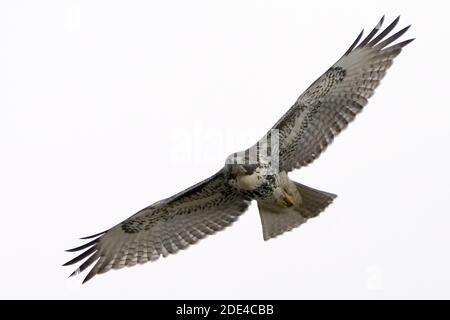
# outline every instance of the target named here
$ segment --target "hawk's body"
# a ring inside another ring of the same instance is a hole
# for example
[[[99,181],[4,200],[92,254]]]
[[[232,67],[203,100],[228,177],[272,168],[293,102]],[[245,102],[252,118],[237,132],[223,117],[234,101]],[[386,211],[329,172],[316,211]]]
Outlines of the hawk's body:
[[[409,26],[392,35],[389,34],[398,22],[398,18],[378,35],[383,18],[365,39],[361,41],[362,32],[344,55],[302,94],[287,113],[279,120],[268,134],[251,148],[228,157],[225,166],[213,176],[171,197],[153,204],[105,232],[89,237],[95,239],[86,244],[68,251],[86,250],[65,265],[88,259],[72,274],[77,274],[96,262],[84,281],[100,273],[157,259],[174,253],[232,224],[249,206],[252,199],[257,201],[263,227],[264,239],[272,238],[303,223],[309,218],[316,216],[329,205],[336,195],[310,188],[290,180],[287,174],[291,170],[307,165],[317,158],[332,141],[364,107],[395,58],[412,39],[390,45],[408,30]],[[276,144],[271,144],[273,132],[277,135]]]

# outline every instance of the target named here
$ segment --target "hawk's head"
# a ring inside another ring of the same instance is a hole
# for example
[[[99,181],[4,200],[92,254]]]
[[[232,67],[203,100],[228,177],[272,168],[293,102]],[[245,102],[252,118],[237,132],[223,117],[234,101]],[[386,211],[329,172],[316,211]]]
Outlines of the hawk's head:
[[[258,163],[251,163],[247,157],[245,157],[245,152],[238,152],[230,155],[227,159],[225,164],[224,173],[226,179],[230,185],[236,188],[246,190],[253,190],[257,188],[262,182],[261,172],[260,167]]]

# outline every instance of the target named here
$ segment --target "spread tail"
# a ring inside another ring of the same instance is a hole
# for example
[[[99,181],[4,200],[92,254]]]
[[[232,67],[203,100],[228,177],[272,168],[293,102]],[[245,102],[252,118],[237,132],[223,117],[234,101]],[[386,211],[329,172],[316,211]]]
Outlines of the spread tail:
[[[301,204],[283,207],[279,204],[272,201],[258,201],[258,206],[262,223],[264,240],[268,240],[294,228],[305,222],[310,218],[317,216],[321,212],[337,197],[337,195],[311,188],[296,182],[294,182],[295,186],[301,197]]]

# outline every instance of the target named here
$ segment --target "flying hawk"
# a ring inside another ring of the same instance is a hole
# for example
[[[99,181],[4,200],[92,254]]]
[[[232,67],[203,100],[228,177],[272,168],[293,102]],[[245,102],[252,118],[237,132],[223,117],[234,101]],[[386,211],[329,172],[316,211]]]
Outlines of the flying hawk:
[[[289,179],[287,173],[312,163],[365,106],[396,57],[412,39],[392,44],[408,30],[409,26],[391,35],[392,31],[399,21],[399,17],[380,33],[384,16],[362,42],[362,31],[344,55],[302,94],[288,111],[260,141],[247,150],[234,153],[226,159],[224,167],[211,177],[173,196],[155,203],[143,209],[124,221],[105,231],[83,239],[94,239],[68,252],[86,250],[64,265],[71,265],[87,258],[71,275],[76,275],[95,263],[83,282],[87,281],[96,275],[115,269],[155,260],[162,256],[173,254],[230,225],[247,210],[252,200],[257,200],[265,241],[296,227],[322,212],[336,198],[335,194],[313,189]]]

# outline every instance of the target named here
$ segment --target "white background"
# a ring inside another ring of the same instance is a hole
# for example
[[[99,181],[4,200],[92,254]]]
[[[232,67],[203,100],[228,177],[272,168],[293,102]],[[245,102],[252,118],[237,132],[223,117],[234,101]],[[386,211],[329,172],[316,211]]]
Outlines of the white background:
[[[270,299],[331,298],[450,298],[449,123],[448,84],[449,32],[446,1],[196,1],[0,1],[0,179],[1,245],[0,298],[138,298],[159,299],[266,298]],[[81,287],[82,276],[67,278],[74,268],[60,266],[75,255],[63,251],[83,243],[76,238],[105,230],[153,202],[172,195],[214,173],[223,165],[226,155],[252,145],[284,114],[302,91],[344,53],[362,28],[371,30],[384,13],[388,23],[401,13],[400,26],[414,25],[404,38],[417,37],[400,55],[365,110],[313,165],[291,174],[291,178],[316,188],[336,193],[340,196],[320,217],[274,240],[264,242],[255,204],[234,226],[176,255],[159,261],[101,275]]]

